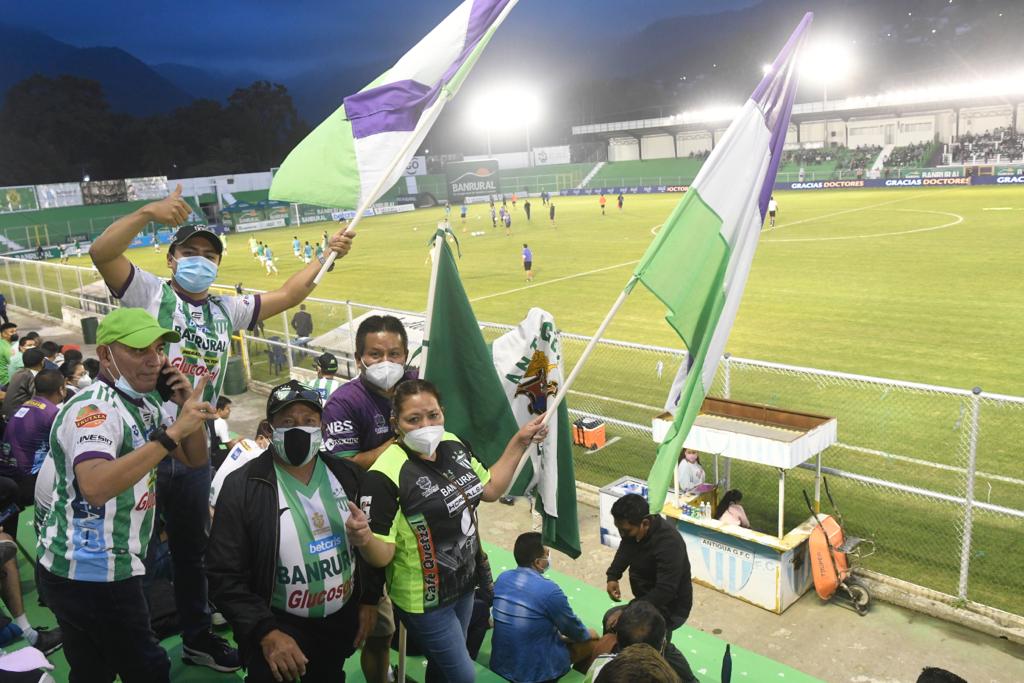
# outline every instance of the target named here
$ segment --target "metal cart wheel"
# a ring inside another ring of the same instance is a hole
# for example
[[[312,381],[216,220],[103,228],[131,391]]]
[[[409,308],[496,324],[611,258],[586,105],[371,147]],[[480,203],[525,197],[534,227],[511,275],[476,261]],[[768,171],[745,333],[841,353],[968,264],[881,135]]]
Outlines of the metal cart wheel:
[[[867,589],[863,586],[853,583],[848,583],[847,586],[852,598],[853,605],[859,615],[863,616],[867,613],[870,603],[870,595]]]

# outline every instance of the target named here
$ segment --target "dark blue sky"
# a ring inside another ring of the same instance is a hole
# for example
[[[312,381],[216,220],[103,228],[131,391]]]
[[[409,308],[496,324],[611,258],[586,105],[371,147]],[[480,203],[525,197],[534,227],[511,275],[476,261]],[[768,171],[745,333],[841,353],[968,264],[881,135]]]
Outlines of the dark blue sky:
[[[320,60],[366,64],[401,54],[458,4],[457,0],[235,0],[167,2],[60,2],[23,0],[7,4],[2,20],[34,28],[76,46],[118,46],[150,64],[173,62],[226,71],[251,70],[274,78],[313,69]],[[521,0],[495,40],[505,42],[527,38],[543,41],[593,43],[594,38],[616,40],[626,24],[633,32],[662,17],[722,11],[753,5],[753,0]]]

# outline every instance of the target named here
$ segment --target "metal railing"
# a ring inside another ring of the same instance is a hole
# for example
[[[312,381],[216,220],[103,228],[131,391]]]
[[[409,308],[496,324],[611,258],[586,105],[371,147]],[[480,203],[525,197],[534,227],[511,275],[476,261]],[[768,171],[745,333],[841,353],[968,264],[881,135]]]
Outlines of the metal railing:
[[[951,595],[972,607],[1024,615],[1024,577],[1017,569],[1024,521],[1024,398],[968,389],[945,387],[725,356],[709,395],[838,417],[839,441],[823,454],[826,475],[851,533],[875,539],[877,553],[864,561],[863,567]],[[601,486],[623,475],[646,478],[657,450],[651,439],[651,419],[660,412],[683,354],[679,349],[603,339],[567,397],[572,416],[593,416],[605,421],[608,444],[597,451],[576,447],[573,459],[578,481]],[[304,303],[322,334],[348,324],[349,331],[325,346],[314,340],[295,340],[287,313],[266,320],[253,332],[238,335],[233,351],[243,354],[248,380],[271,385],[312,370],[312,358],[327,349],[337,355],[343,376],[357,373],[353,351],[354,322],[371,310],[417,316],[423,313],[366,303],[310,297]],[[101,315],[116,305],[94,269],[0,257],[0,287],[10,303],[65,322],[84,315]],[[745,507],[754,528],[775,529],[778,512],[774,502],[777,478],[773,470],[735,461],[731,466],[731,485],[744,491]],[[573,366],[590,337],[564,332],[561,336],[566,367]],[[799,494],[785,500],[786,520],[805,519],[808,513]],[[813,473],[797,467],[788,478],[794,488],[813,488]],[[512,328],[506,323],[480,322],[483,335],[489,342]]]

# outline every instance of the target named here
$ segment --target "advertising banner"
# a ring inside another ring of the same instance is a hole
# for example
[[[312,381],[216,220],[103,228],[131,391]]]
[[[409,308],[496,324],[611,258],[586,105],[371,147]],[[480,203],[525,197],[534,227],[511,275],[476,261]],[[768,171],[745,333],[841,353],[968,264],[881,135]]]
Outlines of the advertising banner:
[[[53,208],[73,206],[79,206],[83,204],[83,198],[80,183],[61,183],[36,186],[36,193],[40,208]]]
[[[496,159],[467,162],[449,162],[446,167],[449,200],[456,202],[461,202],[463,198],[470,196],[489,195],[499,195],[500,178],[499,167]]]
[[[312,205],[298,204],[298,210],[299,218],[301,223],[308,223],[330,221],[332,220],[332,214],[340,210],[333,208],[329,208]]]
[[[252,221],[244,223],[235,224],[235,232],[241,232],[253,231],[278,227],[284,227],[287,223],[286,218],[275,218],[275,219]]]
[[[151,200],[162,199],[168,195],[167,186],[167,176],[157,176],[153,177],[130,178],[125,181],[127,197],[129,201],[142,200]]]
[[[112,180],[81,182],[81,188],[84,205],[92,205],[125,202],[128,198],[124,179],[118,180]]]
[[[567,144],[562,146],[540,147],[535,147],[532,151],[534,166],[540,166],[558,164],[567,164],[571,162],[570,153],[570,148]]]
[[[10,213],[24,211],[33,211],[39,208],[35,187],[33,186],[20,186],[16,187],[8,187],[0,188],[0,213]]]

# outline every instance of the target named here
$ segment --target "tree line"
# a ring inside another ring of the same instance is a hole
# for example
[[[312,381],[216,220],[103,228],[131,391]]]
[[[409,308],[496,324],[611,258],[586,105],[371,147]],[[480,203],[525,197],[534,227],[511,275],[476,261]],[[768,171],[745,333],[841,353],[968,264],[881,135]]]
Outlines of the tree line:
[[[285,86],[261,80],[234,91],[224,103],[203,98],[165,114],[144,117],[112,112],[98,81],[63,75],[55,77],[34,75],[10,87],[0,111],[0,186],[77,181],[88,175],[92,180],[150,176],[189,177],[268,170],[281,163],[289,151],[311,130],[300,118]]]

